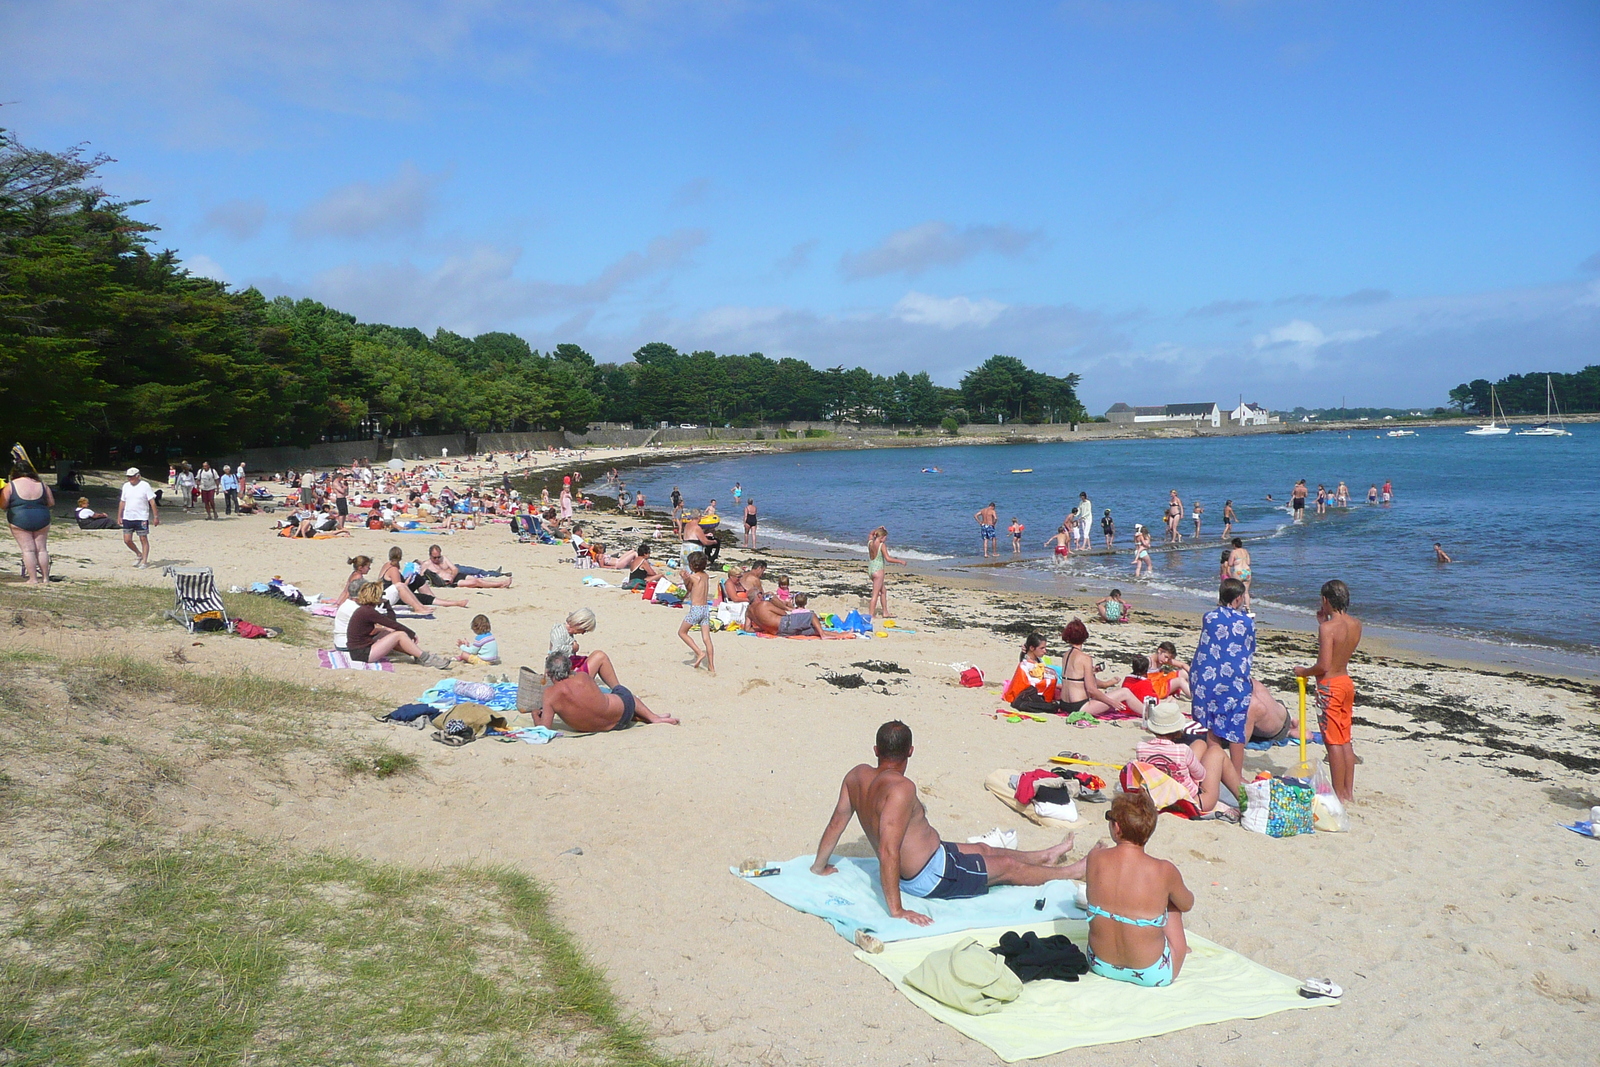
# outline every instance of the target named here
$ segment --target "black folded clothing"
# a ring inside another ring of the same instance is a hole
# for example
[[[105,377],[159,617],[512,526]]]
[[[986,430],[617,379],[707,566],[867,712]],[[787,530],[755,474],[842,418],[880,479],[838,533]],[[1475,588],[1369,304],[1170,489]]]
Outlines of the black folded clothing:
[[[1089,970],[1087,958],[1067,936],[1059,934],[1041,938],[1033,931],[1026,931],[1020,935],[1014,931],[1009,931],[1001,936],[999,944],[992,952],[1003,957],[1008,967],[1024,982],[1049,979],[1075,982]]]

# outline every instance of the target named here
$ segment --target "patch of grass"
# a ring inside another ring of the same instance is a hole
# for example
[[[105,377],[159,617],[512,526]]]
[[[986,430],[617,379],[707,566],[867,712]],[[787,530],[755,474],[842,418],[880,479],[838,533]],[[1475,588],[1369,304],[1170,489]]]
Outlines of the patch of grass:
[[[378,778],[386,778],[414,773],[420,766],[420,761],[414,755],[380,747],[365,754],[348,756],[343,765],[347,774],[354,775],[370,774]]]
[[[189,722],[206,743],[235,735],[279,755],[298,745],[305,759],[339,761],[341,739],[316,725],[315,690],[250,674],[212,678],[122,656],[64,663],[28,654],[0,654],[9,675],[0,706],[36,708],[37,721],[14,713],[0,716],[0,824],[6,846],[0,862],[0,1063],[11,1065],[167,1064],[382,1065],[397,1063],[528,1065],[562,1062],[637,1067],[670,1063],[621,1012],[603,976],[554,920],[546,891],[519,872],[500,868],[407,869],[343,855],[307,853],[229,833],[182,834],[161,824],[184,761],[183,739],[172,724]],[[385,777],[415,769],[416,758],[379,748],[360,757],[362,772]]]
[[[13,626],[46,626],[68,629],[90,629],[154,627],[180,636],[184,632],[179,624],[163,617],[175,605],[171,588],[123,585],[102,581],[74,581],[53,586],[48,598],[17,585],[0,584],[0,615],[13,612]],[[330,624],[281,600],[244,593],[220,593],[230,618],[243,617],[259,625],[282,629],[281,641],[300,646],[310,645],[319,631],[313,623]],[[203,640],[236,640],[231,634],[195,635]]]
[[[110,892],[67,892],[38,900],[5,925],[30,948],[0,962],[0,1042],[8,1063],[73,1065],[120,1059],[136,1063],[388,1064],[417,1060],[438,1063],[532,1064],[559,1060],[624,1065],[663,1064],[642,1033],[623,1018],[601,975],[549,915],[549,896],[524,875],[503,868],[412,871],[331,854],[298,855],[235,837],[208,835],[158,845],[116,845],[100,855],[119,887]]]

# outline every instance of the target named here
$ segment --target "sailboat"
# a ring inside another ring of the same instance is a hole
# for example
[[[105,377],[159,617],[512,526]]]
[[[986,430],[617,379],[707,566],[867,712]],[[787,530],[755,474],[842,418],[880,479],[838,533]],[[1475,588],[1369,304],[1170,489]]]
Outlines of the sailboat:
[[[1491,419],[1490,423],[1465,432],[1469,435],[1476,436],[1498,436],[1510,434],[1511,430],[1508,425],[1504,426],[1498,424],[1495,412],[1498,408],[1500,417],[1504,417],[1503,409],[1499,409],[1497,398],[1493,385],[1491,385]]]
[[[1571,436],[1562,423],[1559,409],[1554,400],[1552,379],[1547,374],[1547,416],[1545,422],[1517,432],[1517,436],[1551,437],[1560,436]]]

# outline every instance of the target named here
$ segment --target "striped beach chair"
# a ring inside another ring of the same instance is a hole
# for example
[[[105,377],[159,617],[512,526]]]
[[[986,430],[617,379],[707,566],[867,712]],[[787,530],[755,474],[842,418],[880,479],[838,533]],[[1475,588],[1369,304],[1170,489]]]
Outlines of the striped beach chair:
[[[166,617],[184,624],[190,633],[232,630],[232,625],[220,597],[211,568],[167,566],[162,575],[173,577],[175,584],[175,607],[165,613]]]

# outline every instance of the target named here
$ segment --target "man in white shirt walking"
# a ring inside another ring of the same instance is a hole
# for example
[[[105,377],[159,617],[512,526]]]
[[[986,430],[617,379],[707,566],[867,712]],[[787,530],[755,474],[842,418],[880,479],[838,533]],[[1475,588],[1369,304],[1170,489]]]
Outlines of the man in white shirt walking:
[[[142,479],[139,469],[135,467],[126,471],[127,481],[122,488],[118,508],[117,518],[123,530],[124,543],[136,556],[136,568],[142,569],[148,566],[149,546],[148,532],[151,524],[160,525],[160,520],[155,495],[149,484]],[[140,543],[138,547],[133,544],[136,534]]]

